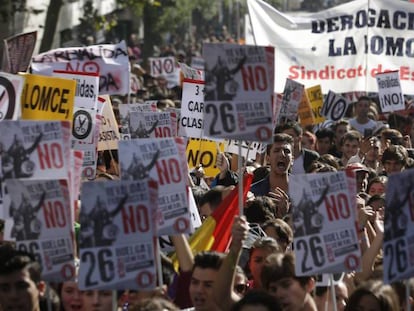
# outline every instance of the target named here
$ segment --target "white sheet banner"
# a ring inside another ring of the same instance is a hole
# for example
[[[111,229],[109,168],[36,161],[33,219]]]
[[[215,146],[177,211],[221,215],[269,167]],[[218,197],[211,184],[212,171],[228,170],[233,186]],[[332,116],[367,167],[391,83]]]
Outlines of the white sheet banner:
[[[51,50],[33,57],[31,66],[34,74],[51,75],[53,70],[62,70],[75,72],[100,73],[100,81],[99,94],[107,94],[111,95],[118,94],[128,94],[130,85],[129,68],[129,60],[125,42],[123,41],[117,44],[97,45],[82,47],[58,48],[60,49]]]
[[[412,32],[414,25],[412,18],[414,11],[414,5],[408,2],[379,0],[362,0],[354,1],[319,12],[292,17],[283,14],[261,0],[247,0],[248,8],[253,30],[253,37],[247,38],[247,44],[270,45],[275,46],[275,92],[283,92],[284,80],[288,78],[298,81],[307,87],[317,84],[321,84],[323,91],[332,90],[336,92],[360,91],[377,92],[375,77],[376,73],[393,70],[399,70],[402,88],[405,94],[413,94],[411,85],[414,72],[414,66],[412,60],[414,56],[414,42]]]

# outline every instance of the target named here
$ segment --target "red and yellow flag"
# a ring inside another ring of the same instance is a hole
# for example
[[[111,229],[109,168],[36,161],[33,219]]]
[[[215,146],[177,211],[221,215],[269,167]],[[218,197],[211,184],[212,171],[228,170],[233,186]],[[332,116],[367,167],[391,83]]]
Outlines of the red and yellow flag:
[[[231,237],[231,233],[232,223],[235,215],[239,215],[238,185],[224,198],[224,199],[211,215],[209,216],[189,239],[190,248],[194,254],[204,250],[209,250],[213,251],[224,252],[227,250]],[[251,174],[245,174],[243,180],[243,202],[245,202],[253,177]],[[173,254],[172,259],[176,265],[176,255]]]

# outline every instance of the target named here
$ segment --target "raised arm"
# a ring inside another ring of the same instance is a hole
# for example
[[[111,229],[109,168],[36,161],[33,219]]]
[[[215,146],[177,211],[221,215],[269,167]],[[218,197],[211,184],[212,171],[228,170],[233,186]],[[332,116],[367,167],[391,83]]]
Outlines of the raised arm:
[[[238,264],[242,248],[243,241],[247,238],[249,227],[248,223],[244,216],[236,216],[233,223],[232,232],[232,239],[229,251],[220,268],[216,279],[213,285],[213,298],[216,304],[220,306],[222,310],[230,310],[234,303],[235,303],[242,298],[233,291],[234,285],[235,268]]]

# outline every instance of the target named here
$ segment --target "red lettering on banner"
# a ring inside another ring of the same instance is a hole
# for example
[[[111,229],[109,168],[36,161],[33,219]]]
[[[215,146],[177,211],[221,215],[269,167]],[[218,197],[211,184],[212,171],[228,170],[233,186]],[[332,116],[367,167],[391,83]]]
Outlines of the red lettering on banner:
[[[65,71],[76,72],[96,73],[98,73],[100,72],[100,68],[98,63],[92,61],[88,61],[86,62],[76,62],[75,65],[75,69],[72,65],[74,64],[72,63],[67,63]]]
[[[181,173],[179,161],[176,159],[168,159],[168,164],[166,159],[162,159],[158,161],[157,160],[156,165],[157,172],[159,179],[159,184],[164,185],[164,184],[177,183],[181,182],[182,178]]]
[[[149,228],[149,220],[148,211],[146,207],[142,205],[134,206],[129,205],[127,208],[123,208],[121,212],[122,220],[125,234],[140,232],[143,233],[148,232]]]
[[[243,66],[241,70],[242,71],[243,83],[243,87],[245,91],[249,91],[250,90],[255,91],[256,89],[260,91],[265,91],[268,87],[267,76],[266,69],[261,66],[254,66],[256,67],[248,66]]]
[[[336,196],[335,195],[331,195],[324,199],[329,221],[337,220],[341,219],[345,219],[349,218],[351,214],[351,210],[348,201],[346,194],[341,193]]]
[[[168,137],[172,137],[171,130],[169,127],[156,127],[154,131],[156,139],[157,138]]]
[[[64,165],[63,153],[61,145],[57,143],[54,143],[50,144],[46,144],[40,145],[37,149],[39,160],[39,162],[41,170],[47,169],[58,168],[62,168]]]
[[[43,205],[44,217],[47,229],[48,228],[54,228],[58,227],[62,228],[66,226],[67,222],[66,219],[66,215],[64,205],[59,201],[52,202],[50,201],[48,202],[47,202]]]

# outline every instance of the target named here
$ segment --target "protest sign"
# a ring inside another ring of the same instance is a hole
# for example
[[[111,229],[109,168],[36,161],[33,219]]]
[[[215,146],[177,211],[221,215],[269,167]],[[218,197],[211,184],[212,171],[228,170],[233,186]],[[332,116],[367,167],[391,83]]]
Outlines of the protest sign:
[[[105,94],[114,95],[118,94],[123,95],[128,94],[130,85],[129,68],[129,61],[127,49],[125,42],[121,41],[120,43],[116,44],[93,45],[84,47],[74,47],[54,49],[40,54],[33,57],[32,62],[32,69],[35,74],[51,75],[54,70],[60,70],[76,72],[96,73],[100,75],[99,84],[99,94]]]
[[[334,273],[359,270],[361,266],[361,254],[356,229],[356,185],[355,176],[351,171],[348,177],[344,171],[325,173],[291,175],[289,181],[289,195],[292,199],[293,208],[292,213],[294,232],[294,247],[296,256],[296,275],[312,275],[324,273]]]
[[[407,170],[400,173],[390,174],[387,185],[386,194],[384,226],[384,233],[383,252],[384,260],[384,283],[388,284],[400,280],[407,280],[414,276],[414,257],[412,256],[414,249],[414,171]]]
[[[11,120],[16,120],[20,117],[21,113],[21,97],[24,84],[24,77],[18,75],[14,75],[5,73],[0,73],[0,120],[8,119]]]
[[[302,98],[298,108],[298,114],[301,126],[315,125],[314,124],[314,117],[306,92],[303,92]]]
[[[120,134],[122,140],[130,139],[130,134],[129,130],[130,126],[130,119],[129,112],[146,112],[157,111],[157,101],[148,101],[143,103],[136,103],[120,104],[118,107],[120,118]]]
[[[130,128],[129,128],[131,137],[132,139],[137,138],[152,138],[173,137],[177,136],[177,128],[175,114],[170,112],[130,112],[129,115]]]
[[[84,152],[76,150],[72,150],[70,160],[70,165],[71,169],[69,171],[69,178],[71,190],[70,193],[71,203],[74,203],[71,206],[74,212],[72,216],[77,215],[77,210],[79,207],[78,200],[80,192],[81,184],[82,180],[81,179],[82,175],[83,159]],[[76,220],[72,219],[72,223]]]
[[[196,69],[203,70],[205,69],[205,60],[201,57],[192,57],[191,60],[191,67]]]
[[[388,112],[396,111],[405,109],[405,105],[404,98],[402,93],[399,75],[399,71],[395,71],[391,72],[385,72],[376,74],[376,78],[378,86],[378,93],[380,106],[383,113]]]
[[[180,136],[190,137],[195,138],[199,138],[203,137],[203,121],[204,99],[204,80],[198,80],[184,79],[183,85],[182,100],[178,134]]]
[[[71,79],[76,81],[75,101],[75,107],[79,107],[91,109],[96,109],[99,89],[99,73],[78,72],[74,72],[58,70],[53,70],[53,76],[62,78],[67,79]]]
[[[184,63],[179,63],[180,68],[183,76],[185,80],[186,79],[200,81],[204,81],[204,66],[202,69],[198,68],[194,68],[189,66]]]
[[[98,144],[98,151],[105,150],[118,149],[118,142],[120,139],[119,129],[118,124],[115,117],[110,98],[108,95],[104,95],[98,97],[103,103],[102,115],[98,117],[101,121]]]
[[[5,120],[0,123],[0,132],[8,135],[0,135],[0,143],[3,147],[3,152],[1,164],[2,166],[3,178],[7,179],[14,178],[30,178],[34,179],[57,178],[68,178],[70,150],[70,123],[63,121],[17,121]]]
[[[16,74],[19,72],[26,72],[30,64],[30,63],[36,43],[37,37],[37,30],[32,32],[22,33],[8,38],[4,40],[4,50],[5,55],[6,63],[2,70],[9,73]]]
[[[321,87],[320,85],[316,85],[305,90],[311,106],[314,117],[314,120],[315,124],[318,124],[326,120],[325,119],[321,114],[321,110],[323,105],[323,96],[322,92]]]
[[[324,101],[320,114],[328,120],[337,121],[345,117],[349,104],[350,104],[347,99],[338,94],[334,93],[333,91],[329,91],[328,95],[327,96]]]
[[[156,278],[153,239],[155,231],[153,217],[157,196],[156,183],[145,178],[137,181],[124,181],[87,182],[82,185],[81,198],[82,206],[79,217],[80,225],[79,243],[80,249],[80,265],[78,283],[80,289],[133,289],[146,290],[153,289],[156,284]]]
[[[187,146],[186,151],[188,166],[191,169],[198,168],[200,164],[203,169],[206,176],[211,177],[215,177],[220,171],[216,166],[217,156],[218,152],[224,152],[224,144],[209,140],[203,139],[189,139]]]
[[[66,79],[28,74],[24,74],[25,80],[25,85],[23,90],[21,99],[22,113],[22,119],[31,120],[65,120],[72,121],[73,117],[73,111],[76,85],[75,81]]]
[[[80,142],[87,143],[91,143],[93,139],[93,129],[96,118],[97,100],[99,88],[99,75],[94,73],[81,73],[54,70],[53,75],[54,76],[67,79],[71,79],[76,81],[76,89],[74,101],[74,110],[72,128],[72,144],[74,145]]]
[[[168,83],[168,88],[172,88],[172,87],[180,85],[180,67],[178,63],[176,63],[175,58],[172,56],[168,57],[151,57],[148,59],[150,66],[150,75],[156,78],[161,77],[165,79]]]
[[[279,123],[289,121],[296,121],[298,112],[298,108],[303,96],[304,90],[304,86],[296,81],[290,79],[286,79],[285,87],[283,92],[283,96],[282,103],[279,114]]]
[[[231,153],[234,154],[239,154],[239,146],[241,143],[241,156],[246,159],[256,159],[256,157],[257,153],[262,154],[265,150],[265,145],[258,142],[250,142],[242,140],[243,141],[237,140],[228,140],[226,145],[225,148],[225,152]]]
[[[70,280],[74,280],[76,275],[74,262],[73,233],[73,217],[69,192],[70,190],[67,180],[30,180],[8,179],[6,184],[11,200],[8,217],[13,220],[13,226],[11,230],[11,237],[15,239],[17,249],[33,253],[42,267],[42,279],[46,281],[61,282]]]
[[[185,146],[183,138],[159,138],[157,139],[147,138],[119,141],[119,159],[121,170],[121,179],[126,180],[139,180],[148,177],[157,181],[158,183],[159,196],[158,201],[159,212],[157,216],[158,224],[157,236],[190,232],[190,216],[186,184],[188,176],[187,163],[185,157]]]
[[[251,141],[270,141],[272,136],[272,109],[271,98],[273,91],[273,70],[268,69],[274,67],[272,63],[274,51],[273,47],[267,47],[240,45],[220,43],[215,44],[207,43],[203,45],[203,56],[206,61],[204,111],[204,135],[208,137],[235,139],[241,139]]]
[[[319,83],[324,90],[331,90],[337,93],[356,91],[378,92],[375,79],[376,73],[399,69],[402,89],[405,94],[412,94],[412,79],[414,68],[412,63],[413,51],[411,47],[413,25],[410,20],[414,10],[412,3],[402,1],[372,0],[353,1],[318,12],[294,14],[295,16],[284,14],[278,11],[263,0],[247,0],[253,35],[246,38],[247,44],[268,45],[274,46],[277,51],[275,55],[275,67],[277,71],[275,86],[275,92],[282,92],[285,78],[289,78],[304,84],[306,88]]]

